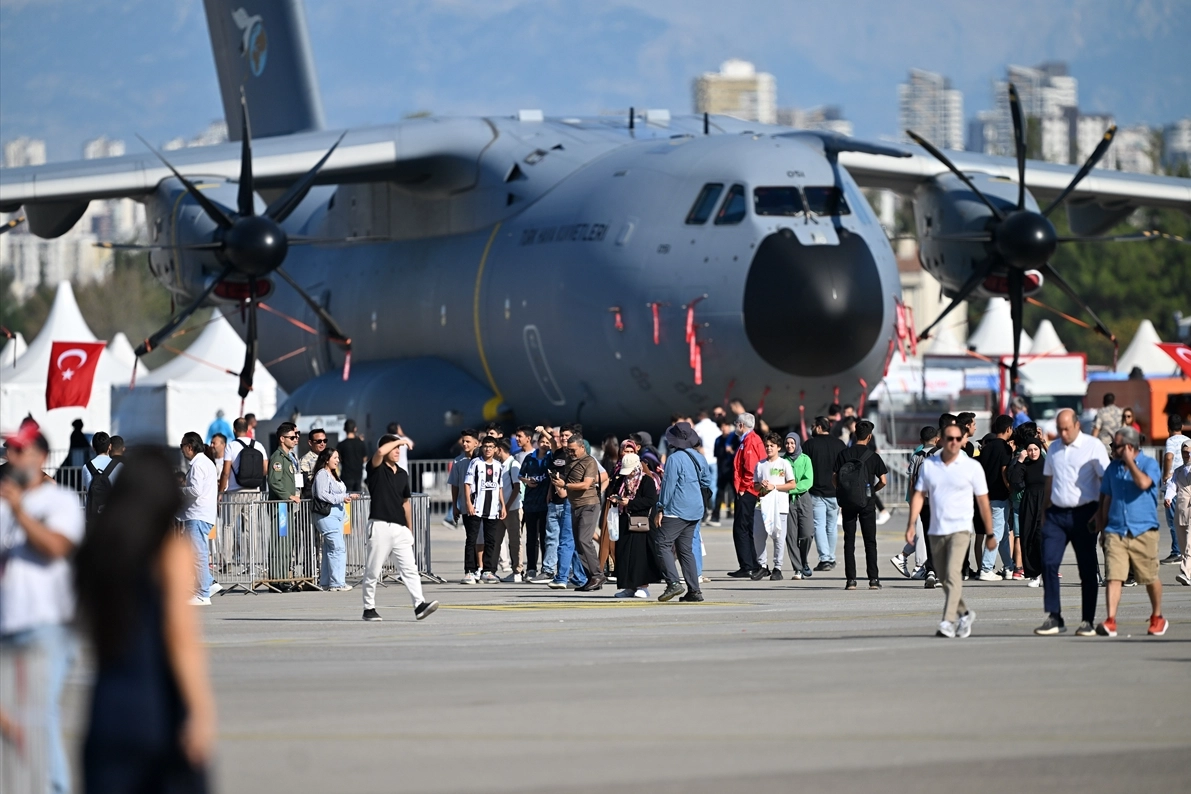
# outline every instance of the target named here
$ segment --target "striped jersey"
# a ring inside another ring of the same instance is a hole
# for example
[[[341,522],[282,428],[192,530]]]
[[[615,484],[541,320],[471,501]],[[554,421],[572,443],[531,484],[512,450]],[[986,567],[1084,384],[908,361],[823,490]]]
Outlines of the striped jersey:
[[[466,481],[471,490],[472,503],[477,517],[494,519],[499,518],[501,507],[501,484],[503,468],[501,463],[494,458],[490,462],[478,457],[470,462]]]

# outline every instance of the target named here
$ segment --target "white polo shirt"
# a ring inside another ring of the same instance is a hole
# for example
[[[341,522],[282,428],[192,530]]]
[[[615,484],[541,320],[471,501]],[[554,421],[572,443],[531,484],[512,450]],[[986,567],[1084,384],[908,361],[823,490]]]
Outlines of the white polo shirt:
[[[974,515],[974,497],[988,494],[988,487],[983,468],[973,459],[961,452],[950,464],[944,462],[941,455],[928,455],[923,459],[915,486],[915,490],[923,493],[930,500],[930,524],[927,534],[940,536],[972,531]]]
[[[1051,503],[1059,508],[1072,508],[1099,501],[1101,479],[1110,462],[1106,448],[1098,439],[1080,432],[1069,446],[1060,437],[1049,446],[1044,465],[1044,475],[1052,478]]]

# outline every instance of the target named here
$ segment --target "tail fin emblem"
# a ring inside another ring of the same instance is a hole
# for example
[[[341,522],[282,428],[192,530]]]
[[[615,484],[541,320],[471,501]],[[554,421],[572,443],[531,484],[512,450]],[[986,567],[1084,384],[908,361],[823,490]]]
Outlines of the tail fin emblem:
[[[261,15],[249,15],[244,8],[238,8],[232,12],[233,20],[242,33],[241,52],[248,60],[253,75],[259,77],[265,69],[267,57],[268,38],[264,28]]]

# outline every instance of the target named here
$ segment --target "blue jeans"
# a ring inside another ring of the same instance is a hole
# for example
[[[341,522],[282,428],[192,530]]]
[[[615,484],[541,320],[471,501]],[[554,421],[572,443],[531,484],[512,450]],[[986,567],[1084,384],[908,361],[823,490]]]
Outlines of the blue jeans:
[[[696,522],[694,530],[692,543],[697,575],[701,577],[703,568],[702,557],[702,547],[700,530],[701,526],[701,522]]]
[[[814,520],[815,542],[820,562],[835,562],[835,550],[838,536],[837,521],[839,510],[837,499],[833,497],[811,496]]]
[[[559,549],[561,538],[571,538],[571,545],[573,545],[570,505],[568,501],[561,504],[548,504],[545,535],[545,550],[543,556],[541,571],[553,573],[558,569]]]
[[[571,520],[571,510],[568,502],[563,511],[557,551],[557,565],[555,572],[554,581],[564,583],[569,580],[578,586],[586,584],[587,576],[575,543]],[[557,506],[551,504],[548,508],[548,528],[550,523],[549,511]]]
[[[196,595],[203,598],[209,597],[212,580],[209,563],[208,536],[214,524],[196,520],[185,520],[184,529],[191,541],[195,554],[196,578]]]
[[[1179,547],[1177,530],[1174,515],[1174,503],[1172,499],[1171,505],[1165,507],[1166,518],[1171,538],[1171,555],[1181,556],[1181,551]]]
[[[998,549],[990,551],[983,547],[983,539],[978,538],[978,543],[983,549],[982,553],[981,568],[982,573],[994,571],[998,550],[1001,555],[1003,566],[1012,571],[1014,564],[1010,544],[1010,536],[1007,532],[1010,508],[1009,500],[990,500],[991,515],[995,536],[998,542]]]
[[[319,573],[319,586],[324,588],[345,586],[346,548],[342,530],[346,512],[342,505],[335,505],[328,516],[320,516],[315,523],[322,540],[322,562]]]
[[[39,742],[35,737],[31,747],[45,746],[48,754],[51,793],[66,794],[71,791],[70,770],[62,740],[60,713],[60,701],[66,678],[75,658],[75,637],[68,626],[49,624],[6,635],[0,642],[0,652],[7,653],[13,651],[18,653],[28,650],[39,652],[44,660],[46,689],[45,700],[33,707],[42,713],[35,715],[35,721],[45,728],[45,739]]]

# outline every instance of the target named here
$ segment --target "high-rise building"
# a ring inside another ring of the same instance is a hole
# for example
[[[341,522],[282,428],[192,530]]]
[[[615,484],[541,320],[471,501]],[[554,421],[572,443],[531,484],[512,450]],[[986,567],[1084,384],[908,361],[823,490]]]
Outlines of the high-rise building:
[[[797,108],[779,108],[776,113],[777,124],[801,129],[829,131],[848,136],[853,135],[853,124],[843,117],[842,110],[839,106],[829,105],[807,109]]]
[[[4,167],[13,168],[41,165],[46,164],[46,146],[44,140],[19,137],[4,144]]]
[[[1138,173],[1155,173],[1157,161],[1155,131],[1144,125],[1137,125],[1119,130],[1114,139],[1111,150],[1115,151],[1117,166],[1120,170]]]
[[[757,72],[753,64],[744,60],[731,59],[721,64],[720,71],[716,73],[706,73],[695,79],[693,87],[695,112],[727,115],[768,124],[776,123],[776,83],[772,74]]]
[[[1183,165],[1191,165],[1191,118],[1184,118],[1165,127],[1163,131],[1163,167],[1173,170]]]
[[[1101,142],[1107,129],[1115,123],[1111,114],[1090,114],[1077,116],[1072,127],[1073,131],[1071,149],[1074,163],[1083,164]],[[1116,142],[1112,144],[1095,167],[1107,169],[1116,169],[1118,153]]]
[[[963,92],[951,88],[948,80],[940,74],[916,69],[911,69],[908,81],[898,86],[899,104],[899,123],[901,131],[912,130],[941,149],[964,150]]]
[[[124,156],[126,150],[124,140],[111,139],[105,136],[101,136],[85,142],[83,146],[83,159],[95,159]]]
[[[1050,62],[1034,67],[1011,65],[1007,67],[1007,80],[995,82],[993,87],[998,124],[997,149],[985,153],[1007,156],[1015,155],[1012,118],[1008,98],[1008,87],[1011,82],[1017,90],[1024,120],[1027,126],[1027,144],[1038,147],[1030,151],[1031,156],[1050,162],[1069,163],[1071,159],[1078,115],[1078,80],[1068,74],[1067,64],[1060,62]],[[1031,134],[1038,137],[1031,140]]]
[[[999,113],[994,110],[978,111],[976,116],[968,121],[968,131],[966,141],[966,150],[992,155],[998,155],[1003,154],[1003,146],[999,138],[1000,131],[999,120]]]

